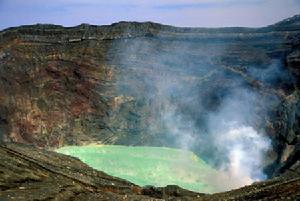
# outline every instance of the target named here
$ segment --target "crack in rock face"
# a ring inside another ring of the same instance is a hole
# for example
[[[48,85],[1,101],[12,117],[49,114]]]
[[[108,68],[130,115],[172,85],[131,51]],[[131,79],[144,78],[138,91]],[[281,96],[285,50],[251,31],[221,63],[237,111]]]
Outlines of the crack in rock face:
[[[242,28],[205,29],[199,28],[180,28],[151,23],[122,22],[107,26],[96,26],[84,25],[68,28],[52,25],[36,25],[11,28],[0,32],[0,135],[2,141],[28,144],[41,148],[51,149],[69,145],[84,145],[93,143],[115,145],[169,147],[192,151],[209,165],[218,170],[240,178],[243,185],[257,180],[284,174],[292,174],[292,169],[299,159],[299,135],[300,131],[299,92],[299,16],[290,20],[266,27],[254,29]]]

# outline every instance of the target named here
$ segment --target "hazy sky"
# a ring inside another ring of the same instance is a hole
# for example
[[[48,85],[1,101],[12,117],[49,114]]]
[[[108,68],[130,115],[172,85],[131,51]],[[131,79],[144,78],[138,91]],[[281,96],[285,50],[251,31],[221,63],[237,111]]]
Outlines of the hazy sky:
[[[74,26],[82,23],[99,24],[109,24],[120,21],[151,21],[178,26],[207,27],[242,26],[246,26],[255,27],[269,25],[296,14],[300,14],[300,0],[0,0],[0,30],[8,27],[26,24],[47,23],[59,24],[67,26]]]

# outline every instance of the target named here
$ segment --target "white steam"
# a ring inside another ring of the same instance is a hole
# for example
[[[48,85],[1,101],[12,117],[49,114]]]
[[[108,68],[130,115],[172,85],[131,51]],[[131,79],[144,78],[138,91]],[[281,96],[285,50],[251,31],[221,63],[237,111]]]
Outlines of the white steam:
[[[224,152],[227,159],[227,161],[220,165],[220,169],[228,173],[228,175],[234,178],[238,178],[239,182],[243,185],[250,184],[255,181],[266,179],[266,175],[262,171],[264,163],[263,162],[265,154],[270,148],[270,139],[266,137],[264,133],[258,131],[252,126],[257,117],[255,109],[260,99],[260,95],[251,91],[242,88],[236,90],[228,97],[224,100],[219,110],[215,113],[210,114],[209,123],[210,131],[216,145],[220,149]]]
[[[162,123],[166,126],[168,135],[172,136],[176,141],[176,146],[183,149],[192,150],[197,149],[197,146],[207,147],[212,146],[217,147],[218,151],[223,159],[218,168],[223,174],[213,180],[211,185],[218,185],[217,182],[228,183],[219,190],[227,190],[250,184],[256,181],[266,179],[266,175],[262,172],[264,165],[264,157],[266,153],[271,147],[271,143],[270,139],[266,137],[264,133],[256,130],[251,124],[255,119],[256,115],[255,108],[260,95],[245,89],[238,89],[231,93],[228,97],[224,99],[219,109],[215,112],[210,112],[208,119],[208,132],[209,138],[201,138],[203,135],[200,130],[196,128],[195,123],[191,120],[184,117],[178,110],[178,106],[174,103],[166,101],[169,97],[161,98],[164,109],[160,111]]]
[[[211,146],[219,149],[215,153],[220,153],[221,163],[217,168],[223,173],[218,179],[214,179],[213,185],[218,185],[217,182],[226,183],[221,190],[227,190],[250,184],[255,181],[266,179],[266,175],[263,173],[264,159],[265,154],[271,147],[271,142],[262,131],[257,131],[253,126],[253,122],[258,120],[256,108],[261,98],[261,94],[259,94],[243,87],[238,87],[231,91],[225,99],[224,97],[217,111],[209,113],[206,119],[208,128],[206,133],[198,128],[194,120],[187,117],[183,114],[177,101],[172,101],[172,89],[181,87],[186,85],[178,79],[175,83],[170,77],[164,77],[163,80],[157,79],[152,83],[157,89],[157,102],[160,106],[158,111],[159,115],[159,120],[166,130],[166,135],[170,136],[175,142],[175,146],[184,149],[194,151],[200,146],[207,150]],[[196,101],[187,96],[183,102],[188,105]],[[188,95],[195,92],[188,89],[184,89]],[[195,106],[201,107],[200,104]]]
[[[118,41],[113,46],[114,55],[117,65],[121,64],[121,70],[127,71],[117,83],[120,92],[126,95],[141,99],[148,104],[151,116],[147,121],[147,135],[164,143],[158,145],[181,148],[192,151],[217,168],[224,174],[218,177],[211,175],[212,183],[222,183],[223,190],[243,186],[258,180],[262,180],[266,178],[262,170],[265,153],[271,148],[270,140],[258,124],[267,113],[269,103],[265,104],[267,99],[264,95],[253,91],[245,84],[245,80],[240,75],[232,75],[221,67],[210,64],[224,53],[224,46],[203,46],[192,43],[171,42],[152,39],[136,39],[132,40]],[[269,83],[278,78],[267,79],[271,73],[267,72],[261,77],[261,70],[249,72],[250,76]],[[270,69],[277,68],[277,64],[273,63]],[[225,80],[224,87],[221,83]]]
[[[175,144],[182,149],[189,150],[193,146],[194,142],[196,139],[196,134],[195,127],[191,121],[188,121],[184,120],[182,116],[177,114],[174,107],[170,107],[166,113],[165,111],[162,117],[162,120],[170,136],[171,135],[175,140]]]
[[[270,144],[270,140],[261,134],[257,133],[252,127],[248,126],[239,125],[235,122],[233,122],[228,124],[228,128],[221,133],[216,134],[216,142],[227,151],[229,161],[223,168],[225,172],[228,172],[228,175],[234,178],[238,178],[243,185],[250,184],[254,181],[265,179],[265,175],[262,173],[263,161],[263,155],[269,148]]]

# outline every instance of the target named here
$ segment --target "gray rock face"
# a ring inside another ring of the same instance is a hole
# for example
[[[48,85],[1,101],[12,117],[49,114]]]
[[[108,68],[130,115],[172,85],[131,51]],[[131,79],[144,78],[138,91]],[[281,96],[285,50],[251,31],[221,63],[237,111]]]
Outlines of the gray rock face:
[[[142,188],[124,180],[107,175],[105,173],[97,171],[87,166],[77,159],[56,153],[19,144],[11,144],[0,144],[0,151],[1,162],[0,171],[0,200],[50,200],[65,201],[74,200],[78,201],[85,200],[134,200],[138,201],[143,200],[147,201],[160,200],[180,200],[184,201],[195,200],[203,201],[226,200],[299,200],[300,196],[300,174],[289,175],[287,174],[277,178],[263,182],[255,183],[240,189],[210,195],[206,194],[197,193],[185,190],[177,186],[168,186],[163,188],[147,187]]]
[[[121,179],[110,176],[102,172],[97,171],[87,166],[77,159],[52,152],[36,149],[32,147],[18,144],[2,144],[0,147],[0,153],[2,161],[0,177],[0,200],[80,200],[161,200],[158,198],[163,198],[162,189],[156,189],[157,195],[143,193],[144,189],[140,187]],[[176,197],[190,200],[202,194],[195,193],[177,187],[174,188],[165,193],[165,198],[172,198]],[[175,196],[173,192],[178,192]]]
[[[180,28],[151,23],[122,22],[106,26],[96,26],[84,24],[69,28],[53,25],[34,25],[11,28],[0,32],[0,132],[3,136],[3,141],[18,142],[48,148],[72,144],[84,144],[94,142],[110,144],[164,146],[189,148],[217,167],[225,159],[224,150],[214,143],[213,133],[220,127],[222,118],[237,121],[242,125],[250,126],[272,139],[274,150],[276,156],[266,170],[269,176],[285,171],[285,163],[292,160],[294,164],[296,159],[291,159],[296,150],[296,145],[299,141],[299,41],[300,32],[299,15],[287,20],[268,27],[254,29],[250,28],[226,28],[216,29],[194,28]],[[230,108],[224,107],[231,98],[235,103]],[[227,115],[220,117],[220,111]]]

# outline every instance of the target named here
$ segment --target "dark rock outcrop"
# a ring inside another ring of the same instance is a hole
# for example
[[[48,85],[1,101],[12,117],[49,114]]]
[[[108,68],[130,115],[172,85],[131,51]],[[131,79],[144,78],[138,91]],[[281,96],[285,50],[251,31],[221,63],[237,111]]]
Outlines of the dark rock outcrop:
[[[175,197],[179,197],[196,198],[199,194],[175,187],[174,188],[166,187],[166,189],[157,189],[155,194],[150,193],[147,190],[121,179],[110,176],[102,172],[97,171],[89,167],[77,159],[53,152],[36,149],[32,147],[19,144],[5,144],[0,147],[1,162],[0,173],[0,200],[78,200],[152,200],[156,198]]]
[[[31,200],[55,200],[59,201],[82,200],[146,200],[180,200],[184,201],[193,200],[205,201],[223,200],[300,200],[300,171],[297,175],[289,176],[284,176],[271,180],[257,183],[240,189],[218,194],[208,195],[188,191],[175,186],[168,186],[163,188],[147,187],[142,188],[126,181],[105,174],[105,173],[97,171],[87,166],[77,159],[72,157],[19,144],[1,144],[0,149],[1,164],[0,169],[0,200],[20,200],[24,201]]]
[[[84,24],[67,28],[61,26],[40,24],[6,29],[0,32],[0,135],[3,141],[30,144],[37,147],[51,148],[65,145],[98,142],[109,144],[166,146],[177,146],[176,141],[168,135],[159,111],[165,111],[169,104],[161,104],[164,100],[160,100],[161,86],[172,84],[177,87],[168,95],[168,102],[176,102],[176,111],[184,118],[193,120],[197,131],[207,131],[206,119],[209,113],[217,111],[226,95],[242,86],[259,93],[261,97],[253,108],[255,117],[246,121],[254,127],[265,132],[272,140],[276,157],[266,170],[270,176],[285,172],[290,163],[294,164],[299,160],[295,156],[300,138],[299,123],[300,119],[299,108],[299,38],[300,34],[299,15],[289,19],[268,27],[258,28],[224,28],[216,29],[194,28],[179,28],[152,23],[121,22],[107,26],[96,26]],[[201,150],[201,146],[195,146],[195,152],[203,155],[210,154],[210,150]],[[207,135],[200,138],[211,141]],[[275,71],[277,76],[267,77]],[[212,150],[218,150],[212,146]]]

